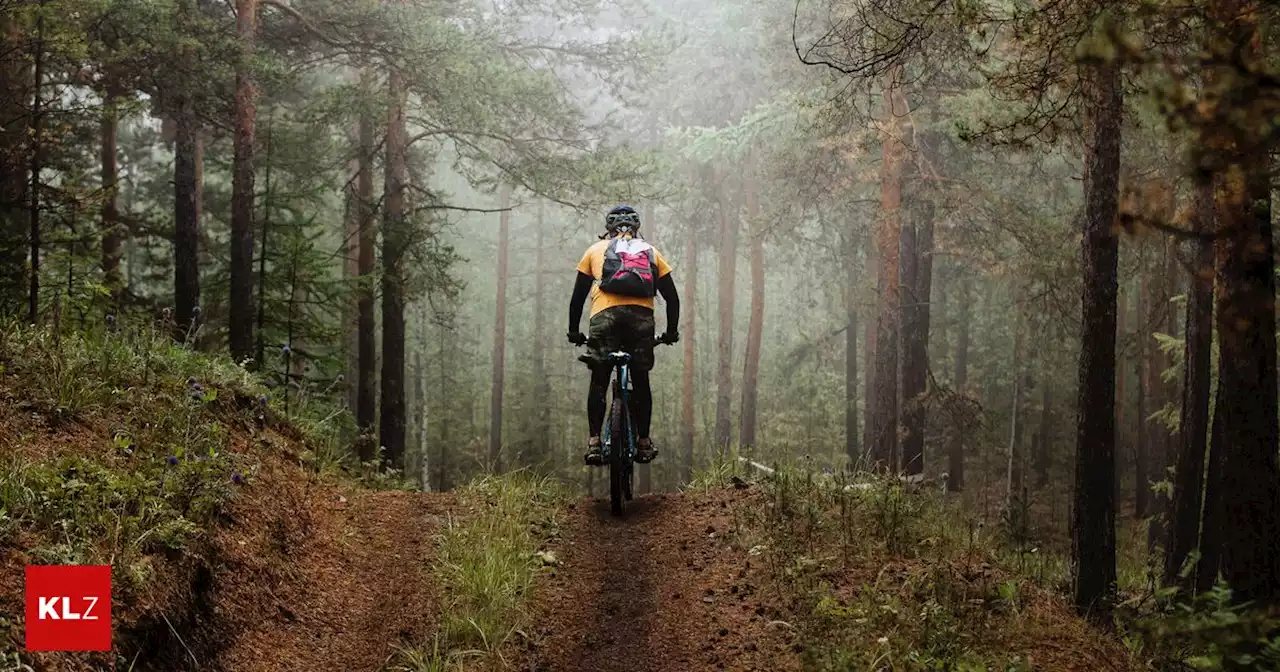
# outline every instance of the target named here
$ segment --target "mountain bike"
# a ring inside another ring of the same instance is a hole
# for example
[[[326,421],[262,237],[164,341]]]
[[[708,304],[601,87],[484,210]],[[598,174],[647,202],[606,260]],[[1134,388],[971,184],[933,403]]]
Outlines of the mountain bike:
[[[629,403],[631,388],[630,365],[633,355],[624,349],[608,353],[607,362],[614,367],[616,375],[612,377],[612,402],[603,432],[601,450],[603,459],[610,469],[610,487],[611,513],[616,516],[622,516],[625,501],[633,500],[634,459],[637,451],[637,438],[634,432]],[[654,345],[671,344],[661,336],[650,341]],[[589,341],[584,345],[591,346],[593,341]]]

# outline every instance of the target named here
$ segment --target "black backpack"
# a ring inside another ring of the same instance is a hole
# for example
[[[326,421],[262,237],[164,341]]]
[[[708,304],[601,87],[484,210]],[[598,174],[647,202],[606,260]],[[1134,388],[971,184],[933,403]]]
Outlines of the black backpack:
[[[615,238],[605,250],[602,272],[599,289],[608,293],[631,297],[650,298],[656,296],[656,266],[654,248],[643,241]],[[624,243],[623,249],[618,249],[620,241]]]

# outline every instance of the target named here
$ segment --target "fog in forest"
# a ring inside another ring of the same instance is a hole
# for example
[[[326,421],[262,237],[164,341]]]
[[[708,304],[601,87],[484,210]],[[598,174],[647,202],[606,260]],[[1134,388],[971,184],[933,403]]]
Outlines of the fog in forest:
[[[585,495],[609,497],[608,469],[586,466],[588,370],[566,333],[589,328],[567,323],[578,264],[618,204],[639,212],[641,236],[670,264],[680,303],[679,343],[654,349],[652,434],[659,458],[636,469],[636,494],[679,492],[707,479],[763,479],[780,469],[843,487],[871,474],[896,476],[957,506],[974,530],[999,528],[1023,556],[1036,552],[1083,614],[1109,614],[1126,590],[1168,585],[1208,589],[1222,576],[1240,600],[1280,598],[1280,488],[1272,186],[1278,98],[1275,5],[1257,2],[936,2],[920,0],[530,0],[483,2],[341,0],[0,0],[0,306],[14,335],[34,324],[57,333],[162,333],[188,349],[232,358],[264,382],[271,404],[331,438],[306,451],[311,462],[442,493],[489,474],[529,469]],[[657,298],[656,334],[667,330],[665,300]]]

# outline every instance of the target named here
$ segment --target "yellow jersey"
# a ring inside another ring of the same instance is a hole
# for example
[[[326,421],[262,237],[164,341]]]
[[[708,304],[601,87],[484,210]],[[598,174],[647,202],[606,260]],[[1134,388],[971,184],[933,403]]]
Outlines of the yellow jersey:
[[[577,266],[577,271],[594,277],[594,283],[590,294],[591,306],[589,316],[593,316],[606,309],[617,306],[632,305],[654,309],[655,299],[651,297],[634,297],[608,293],[601,290],[600,285],[606,251],[613,239],[607,238],[594,244],[587,249]],[[656,270],[658,280],[672,272],[672,268],[657,249],[642,240],[634,241],[653,250]],[[623,240],[634,240],[629,236],[624,236]]]

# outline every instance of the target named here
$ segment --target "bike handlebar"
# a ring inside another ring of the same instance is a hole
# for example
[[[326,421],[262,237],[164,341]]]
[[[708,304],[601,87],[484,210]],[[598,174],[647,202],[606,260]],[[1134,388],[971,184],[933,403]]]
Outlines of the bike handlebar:
[[[658,346],[656,345],[674,345],[671,341],[666,340],[665,335],[661,336],[655,337],[646,345]],[[596,345],[596,340],[588,339],[579,345],[591,347]]]

